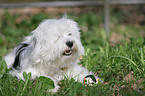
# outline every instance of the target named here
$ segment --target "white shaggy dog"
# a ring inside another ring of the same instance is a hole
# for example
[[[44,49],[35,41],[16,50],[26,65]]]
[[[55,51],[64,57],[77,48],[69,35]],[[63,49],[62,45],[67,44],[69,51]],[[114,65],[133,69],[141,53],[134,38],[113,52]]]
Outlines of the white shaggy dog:
[[[79,59],[80,56],[84,54],[84,49],[81,43],[80,36],[79,27],[78,29],[77,23],[72,20],[64,18],[60,19],[47,19],[42,22],[34,31],[32,31],[30,36],[25,37],[24,41],[19,45],[9,54],[4,57],[4,61],[5,60],[8,67],[8,69],[12,69],[11,74],[18,77],[19,79],[23,79],[23,72],[29,73],[30,71],[32,74],[32,79],[35,79],[36,76],[43,76],[51,78],[54,82],[56,88],[52,90],[55,92],[57,91],[59,87],[57,84],[59,80],[63,79],[63,76],[69,76],[73,78],[77,81],[79,81],[83,83],[85,77],[92,77],[91,72],[88,72],[88,70],[78,65]],[[98,79],[98,77],[96,77],[95,81],[93,76],[92,80],[96,82],[96,79]]]

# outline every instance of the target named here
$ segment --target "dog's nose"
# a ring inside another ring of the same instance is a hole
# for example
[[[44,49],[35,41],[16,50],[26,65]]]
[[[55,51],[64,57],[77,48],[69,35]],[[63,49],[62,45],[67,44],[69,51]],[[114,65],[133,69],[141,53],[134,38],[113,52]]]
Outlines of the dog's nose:
[[[73,42],[72,41],[68,41],[67,40],[66,45],[71,48],[73,46]]]

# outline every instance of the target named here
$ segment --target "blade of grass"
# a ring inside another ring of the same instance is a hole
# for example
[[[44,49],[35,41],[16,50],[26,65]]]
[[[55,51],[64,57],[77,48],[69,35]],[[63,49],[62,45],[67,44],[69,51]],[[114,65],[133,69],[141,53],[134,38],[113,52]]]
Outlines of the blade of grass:
[[[143,51],[141,47],[140,49],[141,53],[141,61],[143,65],[143,72],[144,70],[145,65],[144,58]]]
[[[139,69],[139,68],[135,62],[134,62],[130,59],[126,57],[122,56],[112,56],[107,59],[114,58],[123,58],[129,60],[135,67],[136,65],[136,67],[139,72],[139,73],[143,74],[143,71]]]
[[[28,75],[25,81],[25,84],[23,88],[22,92],[20,96],[22,96],[26,87],[31,76],[31,74],[29,72]],[[18,94],[16,95],[18,96]]]

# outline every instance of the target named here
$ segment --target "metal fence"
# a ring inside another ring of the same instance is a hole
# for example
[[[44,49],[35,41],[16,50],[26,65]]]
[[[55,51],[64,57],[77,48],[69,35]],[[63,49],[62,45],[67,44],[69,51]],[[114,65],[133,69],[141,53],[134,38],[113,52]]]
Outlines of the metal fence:
[[[10,3],[12,4],[6,3],[2,3],[0,4],[0,8],[13,8],[28,7],[69,7],[84,6],[91,6],[104,5],[104,3],[106,0],[98,0],[96,1],[57,1],[47,2],[43,2],[27,3]],[[145,0],[107,0],[108,2],[109,4],[114,5],[125,5],[132,4],[130,5],[137,4],[145,4]]]
[[[29,7],[69,7],[84,6],[96,6],[100,5],[104,7],[104,27],[107,34],[108,35],[109,35],[110,23],[110,19],[109,21],[110,17],[109,19],[110,16],[109,11],[110,13],[109,9],[110,11],[109,6],[112,5],[136,5],[140,4],[141,5],[145,4],[145,0],[99,0],[95,1],[58,1],[48,2],[44,2],[28,3],[10,3],[12,4],[2,3],[0,4],[0,8],[14,8]]]

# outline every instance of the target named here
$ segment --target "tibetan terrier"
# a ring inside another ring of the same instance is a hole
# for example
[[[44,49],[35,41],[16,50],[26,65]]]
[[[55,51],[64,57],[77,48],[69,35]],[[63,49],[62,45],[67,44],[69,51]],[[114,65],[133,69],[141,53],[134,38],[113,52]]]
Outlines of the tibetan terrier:
[[[53,80],[55,85],[55,88],[51,91],[55,92],[57,91],[59,87],[57,84],[61,79],[65,76],[71,77],[80,82],[85,83],[84,80],[89,77],[93,80],[93,83],[96,83],[99,78],[93,75],[93,73],[88,71],[87,69],[78,65],[79,61],[79,57],[84,54],[84,49],[81,42],[80,38],[80,34],[78,26],[78,24],[74,21],[70,19],[64,18],[60,18],[62,19],[47,19],[42,22],[35,30],[31,32],[30,36],[25,37],[23,42],[16,47],[14,49],[11,53],[5,56],[4,59],[5,60],[8,67],[8,69],[12,69],[10,73],[20,79],[24,80],[23,76],[23,72],[27,73],[31,72],[31,77],[33,80],[37,76],[44,76],[49,78]]]

